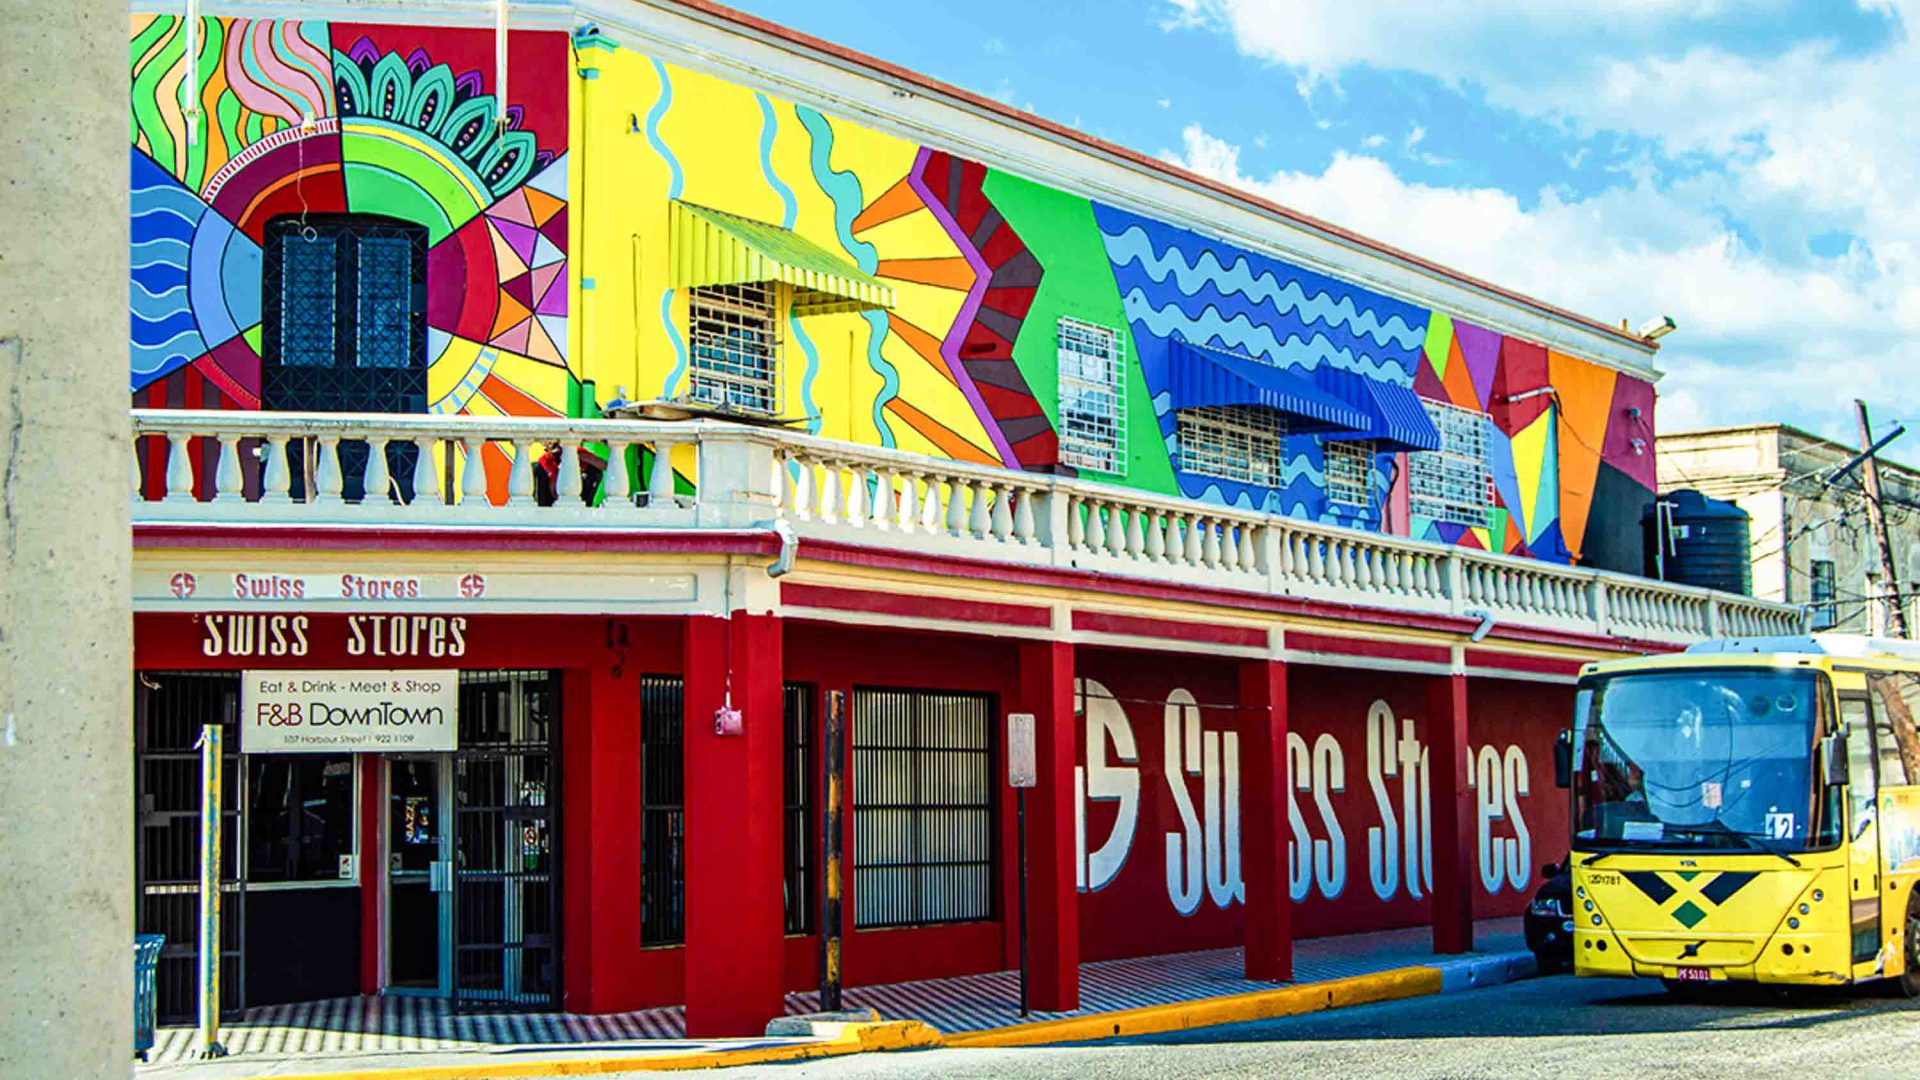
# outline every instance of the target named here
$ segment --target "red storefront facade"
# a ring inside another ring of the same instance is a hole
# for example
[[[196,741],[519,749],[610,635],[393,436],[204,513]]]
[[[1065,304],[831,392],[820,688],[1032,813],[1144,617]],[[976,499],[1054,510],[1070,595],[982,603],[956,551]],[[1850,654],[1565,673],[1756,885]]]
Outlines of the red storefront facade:
[[[364,601],[335,568],[397,558],[367,549],[362,530],[274,537],[271,547],[235,551],[213,531],[143,529],[143,587],[153,593],[136,620],[136,664],[149,687],[178,672],[458,670],[468,684],[516,671],[555,691],[550,776],[527,803],[552,832],[523,842],[549,857],[554,918],[515,938],[443,928],[454,958],[439,991],[488,1001],[523,968],[522,991],[551,977],[551,994],[509,1000],[587,1014],[684,1003],[690,1034],[752,1033],[783,1010],[782,994],[816,986],[821,884],[821,725],[827,693],[847,694],[844,980],[859,985],[1007,969],[1017,964],[1016,820],[1002,752],[1007,712],[1034,712],[1040,731],[1040,784],[1027,805],[1035,1005],[1075,1008],[1079,962],[1246,944],[1250,975],[1286,979],[1293,938],[1432,924],[1438,950],[1467,948],[1472,918],[1518,913],[1536,884],[1539,865],[1564,855],[1567,810],[1551,776],[1551,744],[1571,713],[1573,676],[1583,659],[1665,644],[1503,627],[1473,643],[1474,619],[1421,617],[1296,600],[1227,597],[1073,572],[1003,570],[986,600],[974,564],[801,540],[781,578],[775,533],[578,538],[547,559],[629,559],[625,573],[659,583],[684,572],[697,583],[680,613],[517,614],[506,574],[471,570],[504,555],[409,538],[414,564],[368,576],[427,598],[447,579],[495,581],[478,598]],[[308,988],[265,924],[244,932],[247,970],[283,973],[267,995],[404,992],[398,962],[423,924],[400,924],[403,847],[420,817],[471,815],[465,790],[432,812],[402,808],[395,755],[355,754],[354,874],[353,933],[331,947],[355,953],[352,984]],[[299,581],[300,599],[233,600],[211,565],[249,566],[253,580]],[[879,735],[891,710],[946,716],[944,734],[901,751]],[[964,751],[967,795],[944,799],[931,779],[918,800],[873,793],[886,777],[950,775]],[[901,868],[903,841],[885,834],[906,814],[922,848]],[[477,870],[446,887],[484,898],[501,887]],[[740,734],[716,734],[715,711],[729,702],[743,717]],[[447,853],[462,874],[473,869],[464,832]]]

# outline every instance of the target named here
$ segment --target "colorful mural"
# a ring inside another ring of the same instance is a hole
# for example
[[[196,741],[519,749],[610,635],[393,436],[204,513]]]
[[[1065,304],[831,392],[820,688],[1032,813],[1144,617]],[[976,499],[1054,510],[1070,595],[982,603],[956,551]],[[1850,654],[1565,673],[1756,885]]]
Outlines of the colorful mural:
[[[566,415],[580,408],[579,380],[569,357],[567,38],[558,33],[512,33],[513,99],[503,110],[493,94],[494,36],[487,30],[378,26],[336,22],[202,18],[190,90],[183,20],[170,16],[134,16],[131,35],[131,184],[132,246],[130,388],[140,404],[229,408],[262,408],[262,256],[263,230],[276,218],[345,213],[373,215],[426,227],[427,233],[427,379],[430,410],[447,414]],[[505,473],[504,456],[488,468]]]
[[[785,230],[891,289],[888,308],[781,317],[778,410],[817,434],[959,460],[1061,473],[1058,324],[1064,317],[1114,329],[1126,360],[1120,466],[1093,478],[1142,489],[1552,560],[1638,569],[1637,518],[1652,489],[1652,387],[1645,381],[1113,206],[1107,206],[625,48],[595,32],[537,33],[511,34],[512,101],[495,100],[491,31],[289,20],[204,19],[190,89],[180,19],[139,15],[132,20],[130,388],[141,405],[261,409],[263,235],[270,220],[345,213],[375,215],[426,229],[427,403],[446,414],[587,415],[622,388],[629,399],[685,396],[691,384],[687,296],[674,286],[671,207],[675,199]],[[1485,414],[1492,502],[1480,524],[1428,520],[1408,504],[1408,455],[1376,453],[1363,506],[1327,499],[1325,442],[1309,433],[1286,437],[1272,487],[1191,474],[1180,467],[1170,381],[1176,342],[1220,350],[1309,379],[1367,379]],[[490,447],[488,472],[504,483],[505,457]]]
[[[1106,206],[634,52],[591,32],[577,40],[585,81],[575,142],[589,144],[580,198],[591,225],[582,298],[587,373],[602,386],[629,385],[638,397],[685,394],[688,376],[685,298],[670,285],[672,199],[782,227],[891,285],[900,301],[890,310],[787,319],[780,393],[784,413],[818,434],[977,462],[1073,474],[1059,459],[1057,324],[1063,316],[1119,329],[1126,357],[1124,468],[1095,478],[1149,490],[1533,557],[1638,570],[1637,517],[1652,488],[1650,383],[1466,324],[1439,313],[1112,206]],[[1263,488],[1181,470],[1169,386],[1170,351],[1179,340],[1234,353],[1312,379],[1321,369],[1410,389],[1421,397],[1485,413],[1493,499],[1481,526],[1435,521],[1409,511],[1406,454],[1376,453],[1368,506],[1336,504],[1325,497],[1325,443],[1310,434],[1286,438],[1277,486]]]

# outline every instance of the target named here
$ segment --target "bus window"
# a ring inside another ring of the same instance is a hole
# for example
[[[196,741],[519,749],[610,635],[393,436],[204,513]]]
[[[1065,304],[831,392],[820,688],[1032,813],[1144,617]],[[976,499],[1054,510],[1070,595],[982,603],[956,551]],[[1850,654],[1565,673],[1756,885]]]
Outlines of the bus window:
[[[1920,674],[1902,672],[1898,673],[1873,673],[1868,676],[1869,697],[1872,703],[1875,742],[1880,769],[1879,778],[1881,787],[1902,786],[1920,778],[1920,727],[1916,727],[1915,715],[1920,709]]]
[[[1850,835],[1857,838],[1873,818],[1876,795],[1875,779],[1866,700],[1856,697],[1843,697],[1840,704],[1840,715],[1845,732],[1849,767],[1849,793],[1852,816]]]

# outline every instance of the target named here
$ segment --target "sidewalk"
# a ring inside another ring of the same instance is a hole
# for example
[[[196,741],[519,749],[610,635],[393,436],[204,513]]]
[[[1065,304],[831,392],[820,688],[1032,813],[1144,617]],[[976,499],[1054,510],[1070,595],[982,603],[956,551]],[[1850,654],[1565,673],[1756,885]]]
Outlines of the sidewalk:
[[[246,1077],[401,1075],[424,1080],[476,1077],[551,1076],[718,1066],[930,1045],[1003,1045],[1066,1041],[1198,1026],[1460,989],[1532,974],[1517,918],[1476,924],[1477,951],[1465,957],[1433,957],[1426,928],[1298,941],[1294,982],[1283,987],[1243,979],[1239,948],[1082,964],[1082,1010],[1017,1016],[1017,975],[1011,972],[848,989],[845,1006],[873,1009],[884,1022],[877,1025],[821,1025],[813,1035],[689,1041],[678,1007],[607,1016],[552,1014],[451,1015],[442,1003],[416,998],[350,998],[257,1009],[222,1029],[229,1058],[195,1061],[193,1028],[162,1028],[150,1062],[136,1071],[144,1079],[223,1080]],[[788,994],[788,1014],[806,1014],[815,1008],[816,994]]]

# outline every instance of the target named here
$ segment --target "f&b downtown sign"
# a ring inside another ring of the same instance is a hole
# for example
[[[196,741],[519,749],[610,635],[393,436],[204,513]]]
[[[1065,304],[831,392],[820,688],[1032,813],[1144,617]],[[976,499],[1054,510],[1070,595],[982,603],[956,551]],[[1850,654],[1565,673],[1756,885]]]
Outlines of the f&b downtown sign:
[[[241,702],[241,752],[246,753],[359,752],[433,752],[457,749],[458,673],[453,670],[378,670],[312,671],[250,670],[244,674]]]

